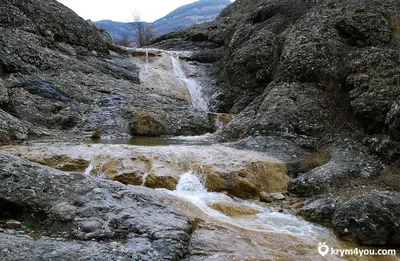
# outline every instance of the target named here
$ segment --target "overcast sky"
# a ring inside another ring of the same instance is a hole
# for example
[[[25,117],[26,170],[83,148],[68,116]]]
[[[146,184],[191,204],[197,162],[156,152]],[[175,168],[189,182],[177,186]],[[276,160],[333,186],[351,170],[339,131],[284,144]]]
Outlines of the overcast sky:
[[[133,14],[137,11],[139,12],[143,21],[152,22],[166,15],[180,6],[198,1],[196,0],[111,0],[57,0],[67,6],[85,19],[89,19],[93,21],[106,20],[105,19],[123,22],[128,22],[133,20]]]

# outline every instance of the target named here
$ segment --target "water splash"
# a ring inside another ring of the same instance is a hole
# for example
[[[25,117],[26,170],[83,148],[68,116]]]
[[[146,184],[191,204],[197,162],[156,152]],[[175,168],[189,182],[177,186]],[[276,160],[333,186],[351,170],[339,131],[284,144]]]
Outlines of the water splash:
[[[142,179],[141,186],[144,187],[146,183],[147,177],[149,174],[149,172],[147,172],[143,174]]]
[[[277,212],[273,207],[266,207],[240,199],[233,199],[226,195],[221,193],[212,192],[208,192],[200,178],[194,174],[194,172],[190,171],[181,175],[176,190],[169,193],[181,198],[187,200],[196,206],[208,215],[222,222],[248,230],[260,232],[273,232],[301,236],[305,236],[309,238],[316,238],[329,230],[302,220],[291,214]],[[210,207],[215,203],[220,203],[239,206],[249,207],[258,211],[259,214],[251,216],[246,216],[230,217]]]
[[[193,107],[194,107],[203,111],[207,111],[208,109],[207,103],[203,96],[201,88],[201,86],[193,79],[188,78],[185,73],[182,67],[182,65],[180,61],[178,53],[171,53],[171,59],[173,67],[174,72],[177,78],[184,82],[190,94]]]
[[[217,130],[219,130],[223,128],[224,126],[224,124],[220,121],[217,119],[215,121],[215,126]]]
[[[94,169],[95,163],[95,158],[93,157],[88,166],[83,173],[83,175],[90,175],[93,169]]]
[[[204,194],[208,192],[198,177],[194,175],[192,171],[190,171],[180,176],[180,179],[178,183],[176,188],[176,192],[184,194]]]

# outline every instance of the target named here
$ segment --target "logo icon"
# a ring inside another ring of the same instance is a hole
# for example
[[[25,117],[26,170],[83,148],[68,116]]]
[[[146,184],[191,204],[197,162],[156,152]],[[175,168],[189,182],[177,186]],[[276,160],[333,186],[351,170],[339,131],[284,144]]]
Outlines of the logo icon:
[[[326,244],[326,242],[321,242],[319,243],[318,252],[321,254],[319,255],[325,256],[327,255],[329,251],[329,247]]]

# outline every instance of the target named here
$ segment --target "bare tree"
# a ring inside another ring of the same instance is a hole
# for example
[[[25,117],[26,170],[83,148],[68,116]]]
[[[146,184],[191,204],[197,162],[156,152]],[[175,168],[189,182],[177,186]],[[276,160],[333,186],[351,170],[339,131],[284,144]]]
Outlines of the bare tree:
[[[116,42],[120,45],[127,47],[132,47],[132,42],[129,38],[129,36],[124,34],[121,39],[117,40]]]
[[[134,35],[138,46],[140,47],[144,46],[148,44],[150,39],[153,37],[153,26],[144,22],[141,22],[141,18],[140,13],[136,11],[133,16],[133,23],[132,23],[134,27]]]

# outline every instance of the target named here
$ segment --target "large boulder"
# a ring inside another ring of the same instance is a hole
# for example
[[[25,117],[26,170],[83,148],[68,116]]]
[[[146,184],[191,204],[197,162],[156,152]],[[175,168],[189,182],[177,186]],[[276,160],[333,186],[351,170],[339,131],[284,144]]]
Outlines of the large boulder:
[[[232,140],[241,139],[253,135],[273,135],[285,133],[294,133],[311,136],[321,134],[336,128],[336,124],[346,117],[346,113],[329,109],[334,107],[340,98],[332,96],[331,90],[326,90],[317,84],[288,82],[282,83],[270,83],[262,95],[258,97],[217,135],[223,140]]]
[[[304,173],[300,173],[296,178],[290,180],[287,190],[301,196],[313,196],[325,192],[332,191],[332,185],[348,180],[357,178],[364,179],[371,179],[378,176],[383,167],[382,162],[375,156],[368,153],[368,149],[358,142],[347,139],[349,140],[339,141],[332,145],[330,153],[330,158],[325,162],[319,166],[317,165],[308,170],[306,169]]]
[[[297,210],[297,214],[301,216],[307,220],[314,222],[330,225],[337,206],[337,202],[334,200],[330,198],[319,198],[321,199],[311,200],[303,205],[301,208]]]
[[[400,245],[400,227],[398,223],[400,216],[400,197],[398,193],[380,192],[376,192],[353,198],[337,208],[333,217],[333,225],[335,229],[340,235],[354,239],[365,245]]]
[[[57,240],[46,237],[36,240],[28,236],[23,236],[7,231],[0,233],[2,253],[2,258],[6,260],[40,260],[44,257],[49,259],[70,260],[83,257],[90,258],[96,257],[100,260],[132,259],[137,260],[177,260],[186,255],[188,242],[190,238],[191,228],[188,218],[168,203],[171,199],[167,194],[138,187],[128,187],[116,182],[98,179],[78,173],[67,173],[22,160],[5,153],[0,153],[0,179],[2,183],[0,190],[0,206],[2,210],[0,218],[21,220],[23,224],[34,228],[38,234],[45,234],[65,238]]]

